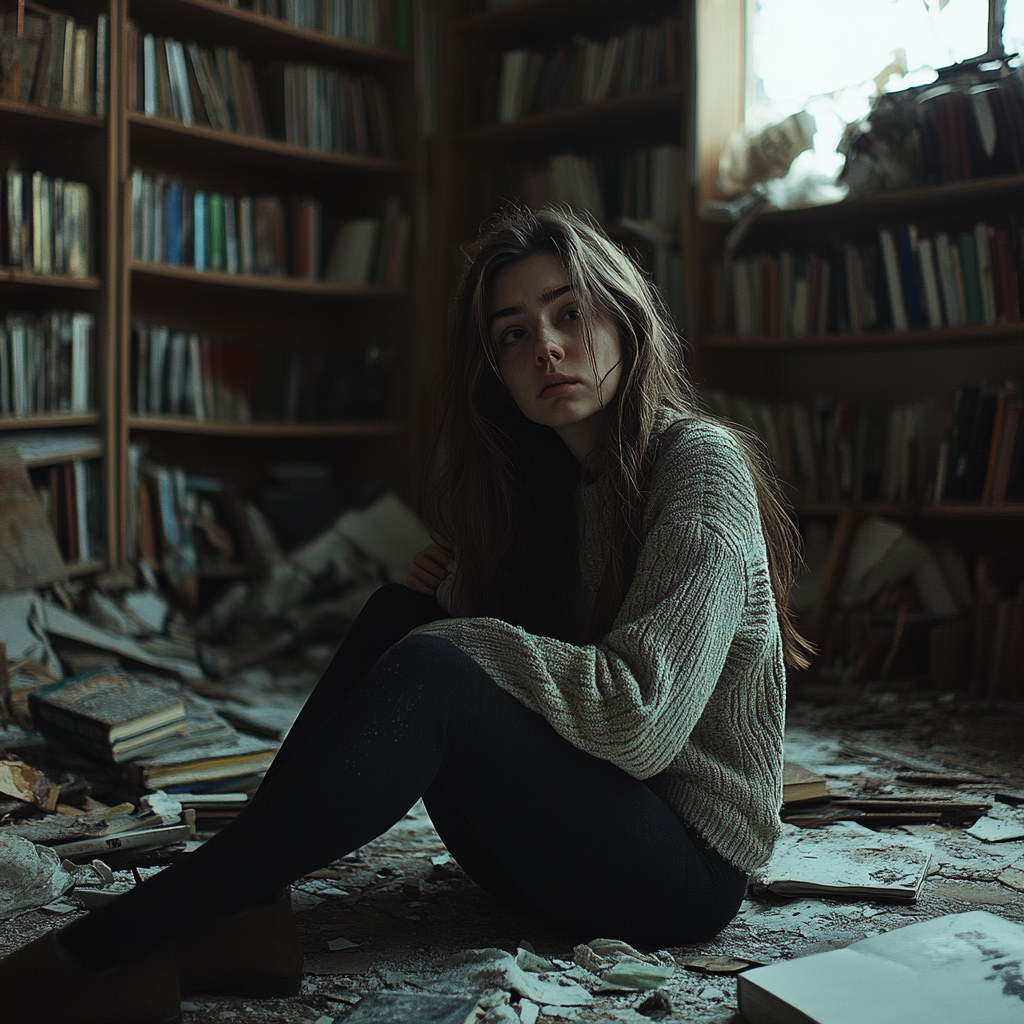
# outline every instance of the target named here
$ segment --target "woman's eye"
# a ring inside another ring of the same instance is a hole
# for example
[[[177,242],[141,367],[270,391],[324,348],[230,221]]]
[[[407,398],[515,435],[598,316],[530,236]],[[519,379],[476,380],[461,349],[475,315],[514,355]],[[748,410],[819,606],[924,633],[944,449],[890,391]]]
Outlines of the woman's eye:
[[[577,321],[581,319],[581,315],[579,309],[572,308],[565,311],[564,318],[573,321]]]
[[[518,328],[514,328],[505,332],[501,337],[501,344],[506,346],[513,344],[522,338],[525,334],[524,330]]]

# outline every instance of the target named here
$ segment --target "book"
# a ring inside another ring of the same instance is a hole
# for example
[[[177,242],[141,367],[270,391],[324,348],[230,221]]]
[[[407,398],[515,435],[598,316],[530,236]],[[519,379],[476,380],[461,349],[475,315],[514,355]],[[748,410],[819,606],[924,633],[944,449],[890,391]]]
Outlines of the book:
[[[879,236],[892,321],[892,329],[896,331],[907,331],[909,323],[901,279],[900,263],[893,234],[888,229],[879,229]]]
[[[901,838],[875,832],[851,822],[849,827],[838,825],[809,830],[786,826],[773,851],[770,862],[751,879],[752,891],[771,892],[781,896],[825,896],[849,898],[861,897],[897,901],[912,901],[920,894],[931,860],[931,846],[913,843],[908,837]]]
[[[897,1020],[904,1024],[931,1024],[975,1021],[987,1024],[1013,1024],[1021,1019],[1021,997],[1016,979],[1024,966],[1024,926],[984,911],[973,911],[916,923],[857,941],[845,947],[756,968],[738,974],[737,994],[740,1014],[750,1024],[855,1024]]]
[[[195,829],[193,825],[183,823],[147,829],[137,829],[110,836],[99,836],[56,845],[52,848],[60,860],[91,859],[112,853],[132,851],[138,853],[161,848],[174,843],[183,842],[195,837]]]
[[[958,248],[962,275],[966,320],[967,324],[980,324],[984,322],[984,310],[982,302],[982,286],[979,274],[979,259],[976,234],[972,231],[960,233],[958,240]]]
[[[123,743],[156,731],[166,736],[168,726],[173,728],[186,722],[185,708],[182,701],[120,669],[106,668],[72,677],[36,690],[29,696],[29,705],[36,728],[85,753],[117,763],[117,750],[129,750],[138,744]]]
[[[183,750],[154,757],[139,758],[125,765],[129,775],[141,788],[153,789],[187,785],[238,777],[265,771],[271,763],[279,745],[276,741],[244,735],[239,735],[231,741],[223,744]]]
[[[829,794],[826,781],[824,777],[792,762],[785,762],[783,773],[783,804],[817,800],[828,797]]]

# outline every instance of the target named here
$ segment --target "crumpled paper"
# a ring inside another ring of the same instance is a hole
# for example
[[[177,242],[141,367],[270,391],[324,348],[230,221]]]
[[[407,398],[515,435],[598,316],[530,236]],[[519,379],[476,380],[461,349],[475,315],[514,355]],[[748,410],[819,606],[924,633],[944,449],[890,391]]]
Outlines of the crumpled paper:
[[[502,949],[486,948],[466,951],[446,960],[435,987],[443,990],[462,991],[472,988],[479,990],[494,988],[516,992],[520,996],[540,1005],[561,1006],[580,1006],[593,1004],[593,996],[580,985],[565,978],[553,981],[523,970],[509,953]]]
[[[0,919],[7,920],[50,903],[61,896],[76,884],[76,877],[63,867],[59,858],[53,850],[33,843],[21,837],[0,832]]]
[[[575,962],[581,967],[599,976],[604,982],[604,990],[644,991],[661,987],[672,977],[675,969],[674,964],[667,964],[648,954],[642,953],[622,940],[606,939],[595,939],[588,944],[575,947],[573,955]]]

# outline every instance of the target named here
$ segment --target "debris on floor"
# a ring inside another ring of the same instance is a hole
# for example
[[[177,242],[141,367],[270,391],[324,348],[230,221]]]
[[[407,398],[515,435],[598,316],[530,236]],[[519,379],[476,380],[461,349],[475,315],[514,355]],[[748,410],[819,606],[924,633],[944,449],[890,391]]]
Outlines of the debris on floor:
[[[706,942],[660,950],[636,949],[614,935],[569,934],[501,905],[467,878],[444,847],[420,802],[384,836],[295,882],[291,895],[307,960],[302,993],[290,1001],[192,996],[183,1003],[184,1024],[240,1019],[253,1023],[351,1021],[356,1024],[414,1020],[518,1024],[684,1019],[699,1024],[731,1024],[737,1011],[737,978],[760,967],[843,947],[893,929],[982,908],[1010,922],[1024,921],[1024,707],[893,686],[880,693],[867,688],[853,699],[790,700],[785,759],[805,773],[788,777],[782,840],[767,871],[753,880],[735,920]],[[196,849],[245,808],[295,717],[369,593],[383,582],[400,581],[413,553],[426,543],[421,524],[395,498],[387,496],[339,517],[327,530],[286,554],[255,506],[239,509],[248,537],[230,547],[252,558],[243,577],[226,577],[207,603],[197,602],[195,567],[229,548],[206,505],[203,530],[167,534],[197,550],[162,549],[152,536],[139,567],[68,581],[46,573],[0,598],[0,955],[112,899]],[[94,682],[96,704],[75,707],[76,722],[91,723],[91,741],[68,742],[67,719],[47,718],[41,709],[77,677]],[[102,710],[102,690],[122,684],[138,697],[133,715]],[[209,480],[193,484],[212,502]]]

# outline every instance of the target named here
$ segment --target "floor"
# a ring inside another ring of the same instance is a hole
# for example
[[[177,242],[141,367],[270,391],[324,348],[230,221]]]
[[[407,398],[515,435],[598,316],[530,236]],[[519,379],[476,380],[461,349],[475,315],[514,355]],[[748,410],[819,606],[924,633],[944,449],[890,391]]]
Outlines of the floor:
[[[232,1020],[321,1024],[344,1019],[365,995],[385,990],[418,992],[434,988],[449,959],[471,948],[494,947],[514,953],[525,941],[539,955],[564,962],[574,979],[593,989],[599,979],[572,965],[575,945],[599,937],[567,935],[505,909],[470,882],[448,856],[420,804],[390,832],[354,855],[297,884],[293,898],[305,948],[307,973],[300,997],[264,1002],[222,998],[188,998],[183,1005],[185,1024]],[[1024,874],[1005,870],[1024,857],[1024,839],[988,844],[957,828],[927,827],[937,848],[920,899],[905,905],[868,900],[747,897],[734,922],[710,943],[655,952],[653,959],[676,968],[660,991],[667,999],[650,1000],[650,992],[597,993],[589,1007],[545,1007],[539,1021],[572,1020],[579,1022],[685,1020],[700,1024],[737,1023],[734,964],[719,959],[711,972],[684,965],[697,959],[715,957],[764,963],[841,946],[866,936],[934,916],[979,908],[1024,922]],[[922,793],[922,788],[896,782],[900,770],[969,771],[984,777],[978,784],[934,786],[926,794],[989,802],[1000,820],[1024,822],[1014,800],[1024,795],[1024,707],[971,704],[953,697],[877,692],[843,700],[804,699],[791,701],[787,739],[789,756],[828,776],[830,790],[838,795]],[[4,952],[58,924],[53,915],[37,910],[6,924],[0,943]],[[483,1021],[518,1021],[515,993],[506,1007],[499,993]],[[126,871],[119,876],[125,886],[133,883]]]

